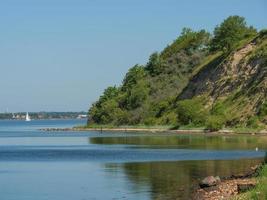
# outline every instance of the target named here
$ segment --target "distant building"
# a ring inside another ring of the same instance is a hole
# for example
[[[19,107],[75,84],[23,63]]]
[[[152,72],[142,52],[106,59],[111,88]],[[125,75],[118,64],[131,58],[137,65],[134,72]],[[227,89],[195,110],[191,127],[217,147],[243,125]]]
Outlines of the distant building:
[[[87,118],[87,115],[85,114],[79,114],[77,117],[77,119],[82,119]]]

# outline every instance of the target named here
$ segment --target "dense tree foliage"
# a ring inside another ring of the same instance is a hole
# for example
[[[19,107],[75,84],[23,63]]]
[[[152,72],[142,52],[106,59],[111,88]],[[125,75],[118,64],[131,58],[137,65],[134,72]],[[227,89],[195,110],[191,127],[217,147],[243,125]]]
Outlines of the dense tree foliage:
[[[203,59],[208,53],[207,46],[210,39],[210,34],[203,30],[196,32],[190,29],[185,28],[177,39],[161,53],[156,52],[151,55],[148,62],[145,66],[136,65],[129,69],[120,87],[111,87],[107,88],[97,102],[93,104],[89,111],[89,120],[91,123],[104,124],[112,124],[116,125],[127,124],[145,124],[149,125],[158,124],[177,124],[177,115],[173,109],[175,98],[187,83],[193,70]]]
[[[210,34],[204,30],[199,30],[201,31],[196,32],[189,28],[183,28],[181,35],[170,45],[165,48],[162,53],[162,57],[165,58],[171,57],[172,56],[176,53],[177,53],[181,50],[183,50],[187,52],[188,53],[190,53],[190,51],[198,49],[202,49],[206,47],[210,39]]]
[[[215,50],[222,50],[227,51],[231,50],[243,39],[251,37],[256,35],[257,31],[251,26],[248,27],[247,25],[244,17],[236,16],[231,16],[226,19],[218,26],[215,28],[214,33],[214,37],[211,43],[211,48]]]
[[[155,76],[160,74],[164,69],[164,64],[163,60],[160,55],[156,52],[154,53],[150,56],[149,61],[147,64],[145,69],[146,69],[151,76]]]

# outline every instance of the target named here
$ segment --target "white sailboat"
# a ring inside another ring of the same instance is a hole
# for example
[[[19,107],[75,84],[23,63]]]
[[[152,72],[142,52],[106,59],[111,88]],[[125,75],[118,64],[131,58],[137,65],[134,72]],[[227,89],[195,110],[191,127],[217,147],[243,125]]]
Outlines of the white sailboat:
[[[27,111],[25,121],[31,121],[31,119],[28,113]]]

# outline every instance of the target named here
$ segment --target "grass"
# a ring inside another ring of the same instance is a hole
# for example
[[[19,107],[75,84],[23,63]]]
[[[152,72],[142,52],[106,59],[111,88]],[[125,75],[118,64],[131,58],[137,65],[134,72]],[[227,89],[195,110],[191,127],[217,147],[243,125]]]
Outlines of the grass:
[[[242,40],[240,40],[234,49],[234,50],[238,50],[242,48],[247,44],[248,44],[254,40],[258,35],[251,35],[251,36]]]
[[[257,179],[258,182],[256,187],[254,189],[243,194],[238,195],[238,196],[233,198],[233,200],[266,200],[267,198],[267,165],[265,165],[262,170],[259,177]]]
[[[203,126],[198,126],[191,124],[187,124],[189,125],[183,125],[178,128],[178,130],[203,130],[206,128]]]
[[[111,125],[107,125],[91,124],[93,125],[89,125],[81,127],[76,127],[79,128],[97,128],[95,129],[107,128],[112,129],[119,128],[124,129],[122,128],[128,129],[126,128],[131,129],[135,129],[133,128],[140,129],[161,129],[168,130],[172,128],[172,126],[168,125],[157,125],[153,126],[143,125],[129,125],[119,126]]]
[[[73,128],[84,129],[88,128],[97,129],[139,129],[152,129],[171,130],[204,130],[207,129],[203,126],[196,126],[192,124],[184,125],[174,129],[174,126],[168,125],[126,125],[121,126],[111,125],[92,124],[90,125],[80,126],[76,126]],[[244,127],[240,127],[236,128],[231,128],[227,129],[239,134],[246,133],[256,133],[260,131],[262,129],[256,129]]]
[[[216,52],[213,54],[211,54],[207,56],[206,57],[204,60],[205,61],[202,61],[200,65],[196,66],[193,71],[191,77],[193,77],[197,74],[206,66],[213,61],[220,57],[223,53],[224,52],[219,51],[217,52]]]
[[[81,126],[77,126],[74,128],[93,128],[98,129],[102,128],[113,129],[117,129],[121,128],[121,129],[125,128],[132,129],[160,129],[169,130],[173,130],[174,125],[123,125],[119,126],[108,124],[100,125],[102,124],[89,124],[91,125]],[[198,126],[191,124],[186,125],[180,126],[177,130],[201,130],[203,129],[204,131],[205,127],[203,126]]]
[[[232,131],[236,133],[256,133],[261,131],[262,130],[264,129],[262,128],[256,128],[242,127],[238,127],[236,128],[231,128]]]

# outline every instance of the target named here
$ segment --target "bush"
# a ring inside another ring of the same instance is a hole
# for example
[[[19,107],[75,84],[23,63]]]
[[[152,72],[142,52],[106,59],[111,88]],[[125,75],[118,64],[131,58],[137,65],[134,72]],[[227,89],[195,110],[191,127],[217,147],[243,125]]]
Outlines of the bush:
[[[220,116],[213,116],[215,115],[208,117],[207,121],[206,122],[206,128],[211,131],[217,131],[223,128],[224,124],[224,121],[222,117]]]
[[[262,29],[259,33],[260,38],[261,37],[265,37],[263,36],[267,35],[267,29]]]
[[[259,120],[257,116],[253,116],[249,118],[247,122],[247,127],[255,129],[259,128]]]
[[[267,116],[267,101],[263,103],[260,108],[259,115],[262,117]]]
[[[160,122],[159,123],[163,125],[165,124],[170,125],[176,125],[178,120],[177,119],[177,114],[174,112],[169,112],[165,114],[160,118]]]
[[[205,122],[207,114],[206,110],[204,110],[204,106],[202,105],[201,100],[200,98],[196,99],[192,99],[180,101],[177,104],[177,109],[178,119],[181,124],[185,125],[192,124],[197,125],[201,125]]]
[[[227,107],[223,102],[219,101],[215,103],[212,108],[210,112],[211,112],[212,115],[219,115],[224,116],[226,113],[226,109]]]

